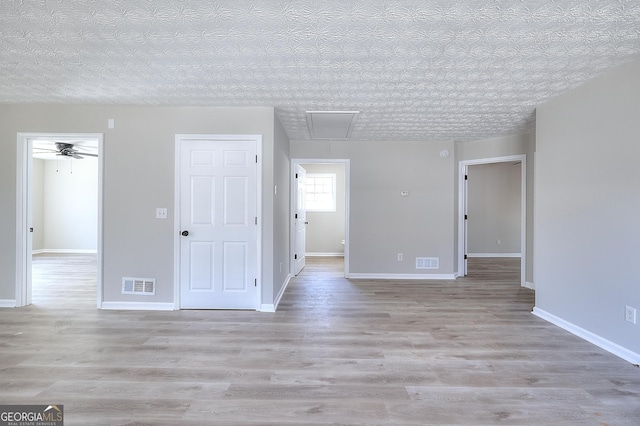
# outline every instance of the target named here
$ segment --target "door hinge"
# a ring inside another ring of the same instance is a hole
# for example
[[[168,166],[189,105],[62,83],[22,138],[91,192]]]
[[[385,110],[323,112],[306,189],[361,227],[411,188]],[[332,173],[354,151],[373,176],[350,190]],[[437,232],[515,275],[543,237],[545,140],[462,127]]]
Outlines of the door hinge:
[[[298,175],[296,172],[295,177],[297,179],[298,179]]]
[[[258,157],[256,154],[255,158],[255,162],[258,163]]]
[[[294,257],[295,260],[297,260],[297,254],[295,254]]]
[[[298,219],[298,214],[296,213],[294,218],[297,219]]]
[[[467,180],[468,180],[468,175],[465,175],[464,179]]]
[[[467,254],[464,255],[464,260],[467,260],[468,258]]]
[[[464,216],[465,221],[466,220],[468,220],[468,216],[466,213]]]
[[[255,217],[255,225],[257,225],[258,224],[257,217]]]
[[[34,228],[32,227],[30,227],[29,230],[30,233],[33,233],[34,232]]]
[[[257,279],[258,278],[254,279],[254,287],[257,287]]]

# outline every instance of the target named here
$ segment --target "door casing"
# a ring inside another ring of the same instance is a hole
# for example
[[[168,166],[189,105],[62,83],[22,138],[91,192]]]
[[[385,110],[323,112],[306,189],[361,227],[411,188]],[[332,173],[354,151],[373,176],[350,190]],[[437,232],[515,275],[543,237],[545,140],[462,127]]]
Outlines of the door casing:
[[[521,162],[521,265],[521,286],[527,287],[526,276],[526,268],[527,246],[526,233],[527,227],[526,216],[526,154],[518,155],[499,157],[459,161],[458,188],[458,276],[465,276],[467,272],[466,266],[465,255],[467,251],[467,223],[464,216],[467,212],[467,185],[465,181],[465,175],[467,174],[468,166],[475,165],[519,161]]]
[[[97,308],[101,309],[103,298],[103,174],[104,164],[103,147],[104,135],[100,133],[41,133],[19,132],[17,136],[17,174],[16,207],[16,275],[15,306],[21,307],[31,303],[32,274],[31,267],[31,256],[29,252],[32,248],[30,231],[32,216],[32,140],[37,139],[70,140],[96,140],[98,145],[98,221],[97,244]]]

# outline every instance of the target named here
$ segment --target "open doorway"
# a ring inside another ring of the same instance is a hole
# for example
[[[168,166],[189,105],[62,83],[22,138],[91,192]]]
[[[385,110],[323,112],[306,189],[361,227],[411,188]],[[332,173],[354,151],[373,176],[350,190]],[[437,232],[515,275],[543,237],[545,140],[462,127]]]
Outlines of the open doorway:
[[[513,156],[460,162],[459,211],[459,239],[458,268],[460,276],[471,275],[476,278],[503,278],[521,282],[522,287],[526,285],[526,155]]]
[[[18,240],[19,244],[18,279],[16,285],[16,306],[52,303],[63,298],[75,298],[78,304],[88,303],[101,305],[102,225],[102,134],[28,134],[20,133],[18,137]]]
[[[521,218],[521,196],[521,161],[469,165],[467,171],[467,258],[467,275],[474,278],[508,279],[520,282]]]
[[[334,265],[338,262],[342,264],[343,276],[348,277],[348,268],[349,168],[349,160],[310,159],[293,159],[292,164],[292,198],[291,263],[292,267],[291,275],[297,275],[304,266],[300,261],[301,257],[318,261],[331,260]],[[300,182],[295,175],[300,175],[299,170],[303,170],[305,175],[304,182]],[[305,215],[302,224],[299,218]],[[304,190],[300,190],[300,185],[304,185]],[[301,203],[300,196],[305,198]],[[304,234],[304,238],[299,237]]]

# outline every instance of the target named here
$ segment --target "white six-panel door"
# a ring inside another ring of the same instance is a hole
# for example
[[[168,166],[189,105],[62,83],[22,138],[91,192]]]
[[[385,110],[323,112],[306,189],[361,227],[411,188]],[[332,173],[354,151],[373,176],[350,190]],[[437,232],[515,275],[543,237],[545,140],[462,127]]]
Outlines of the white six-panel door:
[[[294,215],[295,229],[294,267],[294,274],[298,275],[305,266],[306,262],[306,226],[307,222],[306,213],[306,191],[305,187],[306,181],[306,170],[300,165],[296,165],[295,174],[295,211]]]
[[[180,157],[180,273],[180,307],[184,309],[257,309],[256,287],[257,270],[257,141],[191,139],[185,138],[178,141]]]

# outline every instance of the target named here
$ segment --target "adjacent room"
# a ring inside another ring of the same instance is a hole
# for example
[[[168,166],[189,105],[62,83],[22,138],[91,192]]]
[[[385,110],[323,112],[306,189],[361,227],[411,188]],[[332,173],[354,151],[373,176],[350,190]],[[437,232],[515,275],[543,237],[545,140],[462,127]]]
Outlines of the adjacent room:
[[[95,299],[97,293],[98,203],[99,185],[98,154],[97,143],[93,141],[55,140],[55,135],[44,135],[32,142],[30,178],[31,194],[26,195],[31,199],[31,210],[33,229],[32,235],[31,284],[32,303],[55,305],[57,300],[76,294],[88,295]],[[77,302],[86,301],[87,297],[80,297]],[[78,280],[80,274],[87,275]],[[95,300],[89,304],[95,307]]]
[[[323,162],[295,163],[301,167],[305,175],[304,188],[304,204],[305,230],[304,253],[305,257],[330,257],[329,261],[344,261],[346,240],[347,199],[346,186],[346,168],[344,162],[327,163]],[[298,211],[293,211],[294,219]],[[297,247],[294,251],[298,252],[297,241],[295,241]]]
[[[477,276],[487,272],[493,273],[501,271],[517,274],[516,279],[520,281],[522,249],[522,235],[526,232],[523,221],[522,163],[518,161],[470,165],[466,171],[467,199],[465,217],[467,268],[467,275]]]

